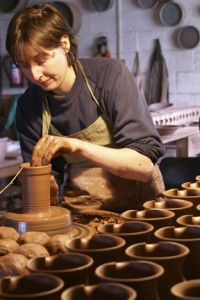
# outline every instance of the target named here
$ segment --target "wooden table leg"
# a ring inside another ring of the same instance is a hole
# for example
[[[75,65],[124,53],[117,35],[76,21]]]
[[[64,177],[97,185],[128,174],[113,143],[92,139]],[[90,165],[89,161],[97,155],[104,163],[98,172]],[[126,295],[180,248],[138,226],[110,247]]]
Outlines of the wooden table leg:
[[[176,141],[176,156],[179,157],[188,157],[189,155],[189,144],[188,137],[185,138],[181,139],[180,139]]]

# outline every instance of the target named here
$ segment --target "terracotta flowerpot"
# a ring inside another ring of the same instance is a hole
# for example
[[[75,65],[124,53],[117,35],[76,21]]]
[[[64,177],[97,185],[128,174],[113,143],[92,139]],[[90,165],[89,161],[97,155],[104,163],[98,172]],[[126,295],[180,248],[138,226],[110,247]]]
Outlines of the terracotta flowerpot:
[[[150,240],[150,237],[153,232],[154,228],[150,223],[138,221],[129,221],[131,222],[126,222],[118,224],[108,223],[106,223],[102,225],[97,228],[98,232],[99,232],[103,234],[109,234],[121,237],[126,240],[126,247],[134,243],[136,243]]]
[[[61,300],[81,300],[85,299],[90,300],[122,300],[135,300],[137,296],[137,294],[135,290],[134,289],[122,284],[116,283],[102,283],[100,284],[92,285],[88,286],[82,285],[77,285],[66,290],[61,294]]]
[[[39,274],[32,274],[21,276],[17,276],[7,277],[0,279],[0,299],[7,299],[12,300],[16,299],[21,300],[34,300],[38,299],[43,300],[59,300],[61,295],[64,284],[63,280],[58,277],[53,275],[47,274],[37,273]]]
[[[170,290],[173,285],[184,280],[183,273],[183,263],[185,259],[189,252],[189,249],[185,246],[179,243],[171,242],[160,241],[160,242],[152,244],[142,243],[137,243],[132,245],[127,248],[125,252],[127,256],[128,256],[130,260],[143,260],[152,261],[159,264],[164,268],[164,272],[163,276],[159,280],[158,288],[160,297],[163,300],[171,300],[172,298]]]
[[[160,201],[152,200],[148,201],[143,204],[144,209],[166,209],[171,211],[175,213],[174,225],[176,225],[176,219],[184,214],[188,214],[193,212],[193,203],[189,201],[181,199],[165,199],[167,200]]]
[[[187,227],[185,226],[181,227],[167,226],[169,227],[164,227],[159,229],[154,233],[156,237],[160,240],[165,241],[171,241],[183,244],[184,245],[189,248],[190,251],[188,255],[186,256],[183,267],[183,275],[186,280],[195,279],[199,278],[200,270],[200,257],[199,253],[200,245],[200,226],[191,226]]]
[[[94,271],[96,267],[106,262],[115,261],[120,261],[124,257],[125,245],[126,243],[124,239],[120,237],[112,235],[98,234],[100,235],[96,235],[85,238],[76,238],[68,240],[65,245],[68,251],[78,253],[76,252],[82,253],[88,255],[94,259],[94,263],[91,269],[89,281],[90,284],[97,283],[96,279],[94,275]]]
[[[65,284],[65,288],[78,284],[88,284],[89,276],[89,271],[93,263],[93,259],[89,256],[84,254],[78,253],[65,253],[61,254],[47,257],[39,257],[33,258],[28,261],[27,266],[28,270],[32,273],[42,273],[55,275],[59,277],[63,280]]]
[[[98,278],[100,282],[114,282],[128,285],[129,286],[136,290],[137,294],[137,300],[142,300],[146,299],[151,300],[160,300],[158,292],[158,281],[162,275],[163,275],[164,271],[163,267],[156,263],[148,261],[138,260],[139,261],[117,262],[109,262],[101,265],[96,268],[95,273]]]
[[[185,300],[199,300],[200,298],[200,279],[195,279],[197,280],[190,280],[178,283],[172,287],[171,292],[174,297],[174,299]]]

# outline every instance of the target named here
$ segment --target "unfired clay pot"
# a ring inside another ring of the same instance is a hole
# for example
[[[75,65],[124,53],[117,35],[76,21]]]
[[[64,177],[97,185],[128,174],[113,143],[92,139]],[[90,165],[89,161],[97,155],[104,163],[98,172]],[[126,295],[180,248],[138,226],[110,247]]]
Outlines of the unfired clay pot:
[[[169,227],[164,227],[159,229],[154,233],[156,237],[160,240],[165,241],[171,241],[180,243],[184,245],[189,248],[190,252],[189,253],[186,257],[184,262],[183,271],[183,275],[186,280],[195,279],[199,278],[200,274],[200,257],[199,253],[200,245],[200,226],[190,226],[188,227],[184,226],[180,227],[168,226]]]
[[[125,250],[126,255],[128,256],[130,260],[145,260],[152,261],[159,264],[164,268],[164,272],[163,276],[159,280],[158,288],[160,297],[163,300],[171,300],[172,298],[170,290],[173,285],[184,280],[183,273],[183,263],[185,259],[189,252],[189,249],[185,246],[179,243],[172,242],[168,241],[162,241],[153,244],[141,243],[137,243],[130,246]]]
[[[181,184],[181,187],[185,189],[191,188],[192,189],[200,188],[200,182],[198,181],[194,182],[185,182]]]
[[[118,236],[123,238],[126,242],[126,247],[134,243],[136,243],[150,240],[150,237],[153,232],[154,228],[150,223],[138,221],[131,221],[129,222],[125,222],[120,224],[106,223],[102,225],[97,228],[98,232],[102,233],[103,234],[109,234]]]
[[[168,210],[158,209],[146,209],[148,210],[143,210],[139,211],[135,210],[128,210],[122,213],[121,215],[124,219],[126,221],[143,221],[152,224],[154,228],[154,232],[158,229],[162,227],[172,225],[175,219],[175,213]],[[151,237],[151,241],[155,241],[155,237],[153,234]]]
[[[89,284],[89,271],[93,263],[93,259],[89,256],[84,254],[78,253],[65,253],[61,254],[47,257],[37,257],[33,258],[28,261],[27,266],[28,270],[32,273],[42,273],[55,275],[59,277],[63,280],[65,284],[65,288],[78,284]]]
[[[115,261],[120,261],[124,257],[125,245],[126,243],[124,239],[120,237],[112,235],[101,234],[97,235],[91,236],[87,238],[76,238],[68,240],[65,245],[68,251],[77,253],[77,252],[89,255],[93,258],[94,262],[93,267],[92,265],[89,281],[90,284],[97,283],[96,279],[94,275],[94,271],[96,267],[106,262]]]
[[[180,216],[177,220],[177,223],[182,226],[192,226],[196,225],[200,226],[200,216],[188,215],[184,215]]]
[[[170,189],[163,192],[163,194],[166,198],[179,199],[183,199],[192,202],[195,208],[199,203],[200,205],[200,189],[189,188],[187,189],[182,190],[174,189]]]
[[[182,282],[176,284],[172,287],[171,292],[174,297],[173,299],[186,300],[199,300],[200,298],[200,279],[195,279],[197,280],[190,280]]]
[[[162,275],[163,275],[164,271],[163,267],[156,263],[148,261],[138,260],[139,261],[117,262],[109,262],[101,265],[96,268],[95,273],[98,278],[100,282],[114,282],[118,283],[125,284],[135,289],[137,293],[137,300],[142,300],[146,299],[151,300],[160,300],[158,292],[158,281]]]
[[[200,215],[200,204],[196,206],[196,211],[197,215]]]
[[[135,300],[137,296],[137,294],[135,290],[134,289],[122,284],[116,283],[103,283],[99,284],[86,286],[84,285],[77,285],[66,290],[61,294],[61,300],[81,300],[85,299],[90,300],[122,300]]]
[[[175,213],[174,225],[176,225],[176,219],[184,214],[188,214],[193,212],[193,203],[189,201],[181,199],[165,199],[167,200],[160,201],[152,200],[146,201],[143,205],[144,208],[147,209],[166,209],[171,211]]]
[[[39,274],[32,274],[21,276],[17,276],[5,277],[0,280],[0,299],[4,299],[15,300],[13,299],[24,300],[59,300],[64,286],[64,283],[62,279],[54,275],[38,273]]]

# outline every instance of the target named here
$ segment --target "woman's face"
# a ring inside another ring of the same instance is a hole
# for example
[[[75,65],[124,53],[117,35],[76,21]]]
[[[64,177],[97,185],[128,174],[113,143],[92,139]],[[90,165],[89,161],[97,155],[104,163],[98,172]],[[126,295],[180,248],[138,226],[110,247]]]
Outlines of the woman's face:
[[[21,70],[26,77],[32,82],[40,86],[43,90],[48,91],[52,91],[58,94],[65,93],[71,89],[71,82],[75,82],[71,79],[75,76],[73,68],[68,66],[66,55],[67,48],[61,46],[57,48],[50,50],[37,50],[32,47],[28,44],[24,44],[22,49],[19,49],[19,56],[20,58],[17,62]]]

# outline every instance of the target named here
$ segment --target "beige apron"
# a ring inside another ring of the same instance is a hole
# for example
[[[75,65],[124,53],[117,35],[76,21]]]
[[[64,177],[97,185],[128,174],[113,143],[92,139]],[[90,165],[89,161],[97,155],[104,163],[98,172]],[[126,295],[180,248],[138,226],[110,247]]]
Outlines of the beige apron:
[[[70,155],[66,154],[64,157],[68,164],[67,174],[68,173],[65,195],[64,198],[69,207],[78,209],[85,208],[102,209],[119,212],[129,209],[137,209],[141,208],[141,204],[147,200],[153,199],[159,193],[163,192],[164,188],[161,174],[157,166],[154,167],[154,175],[152,180],[147,183],[121,178],[110,173],[99,167],[96,167],[78,155]],[[100,145],[114,148],[111,131],[112,131],[112,125],[110,120],[102,110],[91,89],[82,67],[79,62],[80,68],[89,90],[93,99],[101,110],[102,114],[96,121],[86,128],[74,134],[68,136]],[[51,123],[51,116],[47,99],[44,97],[43,114],[43,123],[42,134],[61,135]]]

